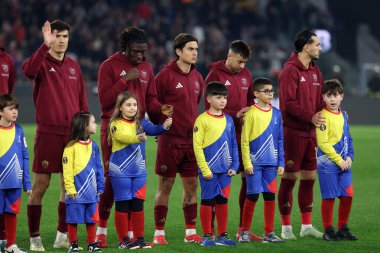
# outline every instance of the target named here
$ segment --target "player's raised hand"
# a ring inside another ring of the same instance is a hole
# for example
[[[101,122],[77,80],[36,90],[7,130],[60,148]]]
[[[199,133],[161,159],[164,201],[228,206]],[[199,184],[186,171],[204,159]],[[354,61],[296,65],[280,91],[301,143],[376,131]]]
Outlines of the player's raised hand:
[[[253,175],[254,174],[254,170],[252,166],[251,168],[249,168],[245,169],[245,173],[249,175]]]
[[[172,117],[174,111],[174,107],[171,105],[166,104],[162,106],[161,109],[161,113],[164,115],[168,117]]]
[[[145,142],[147,139],[147,137],[144,131],[143,133],[136,135],[138,136],[138,140],[141,142]]]
[[[137,68],[133,68],[133,69],[128,70],[125,75],[122,76],[122,78],[126,81],[134,80],[138,78],[139,76],[139,72]]]
[[[172,118],[167,118],[163,124],[163,126],[167,131],[169,129],[172,124]]]
[[[56,41],[57,31],[58,30],[51,31],[50,21],[46,21],[43,26],[42,29],[43,36],[44,40],[44,44],[48,47],[50,48],[51,45]]]

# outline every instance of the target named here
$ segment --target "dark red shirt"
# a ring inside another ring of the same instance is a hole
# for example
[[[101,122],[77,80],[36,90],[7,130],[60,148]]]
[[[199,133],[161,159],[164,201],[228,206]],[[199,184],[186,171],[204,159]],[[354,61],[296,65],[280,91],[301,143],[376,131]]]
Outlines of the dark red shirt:
[[[48,52],[49,48],[43,43],[22,65],[23,70],[26,76],[34,81],[33,94],[33,98],[36,110],[36,114],[37,132],[60,135],[69,135],[72,116],[79,111],[88,111],[88,106],[84,83],[81,70],[78,63],[66,55],[62,61],[53,58]]]
[[[180,69],[175,61],[171,61],[158,73],[155,80],[156,82],[157,92],[159,101],[163,104],[171,104],[174,108],[173,119],[173,123],[169,130],[164,134],[158,137],[159,144],[192,144],[193,140],[193,125],[198,115],[198,105],[201,99],[203,90],[203,79],[200,73],[192,66],[189,73],[185,73]],[[160,122],[164,121],[167,117],[161,116]]]
[[[145,61],[137,66],[132,65],[120,51],[111,56],[101,64],[98,76],[98,95],[102,111],[101,116],[101,128],[103,132],[107,132],[110,117],[114,111],[114,109],[118,95],[122,92],[127,90],[135,94],[138,100],[139,111],[140,113],[140,118],[144,118],[144,114],[147,112],[160,113],[162,105],[158,102],[154,76],[151,65]],[[139,72],[139,76],[137,79],[126,82],[122,77],[130,70],[136,68]]]
[[[240,119],[237,119],[236,116],[237,112],[243,108],[253,104],[254,102],[254,96],[252,88],[252,77],[248,69],[244,68],[240,72],[234,73],[225,67],[226,60],[212,63],[209,66],[210,71],[205,80],[205,90],[208,83],[214,81],[218,81],[224,84],[228,91],[227,100],[227,105],[223,111],[228,114],[233,118],[235,127],[237,141],[240,142],[241,138],[241,134],[242,126]],[[205,95],[205,106],[207,110],[210,106]]]
[[[324,104],[322,97],[322,92],[323,78],[319,68],[312,61],[307,69],[298,58],[297,54],[294,52],[285,64],[283,69],[280,73],[279,78],[279,90],[280,108],[282,113],[284,129],[286,131],[289,129],[300,136],[316,136],[315,128],[311,121],[313,115],[322,109]]]
[[[13,58],[7,53],[6,53],[4,48],[0,48],[0,94],[12,94],[15,84],[15,70]]]

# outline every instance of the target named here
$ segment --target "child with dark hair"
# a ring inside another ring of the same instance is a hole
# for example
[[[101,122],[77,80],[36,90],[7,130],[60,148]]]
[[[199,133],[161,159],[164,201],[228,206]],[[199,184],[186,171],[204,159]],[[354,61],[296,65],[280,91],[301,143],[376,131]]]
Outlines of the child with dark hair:
[[[245,114],[241,140],[242,159],[246,175],[247,193],[242,216],[242,232],[238,242],[250,243],[250,228],[256,204],[261,192],[264,199],[264,235],[262,241],[264,243],[279,243],[284,241],[275,234],[274,229],[275,203],[275,194],[277,191],[277,180],[276,176],[284,174],[284,168],[285,164],[284,159],[283,132],[281,112],[277,109],[272,107],[271,102],[274,92],[272,83],[269,79],[260,77],[254,80],[253,85],[254,95],[257,99],[257,103]]]
[[[317,142],[318,146],[317,161],[318,166],[317,168],[322,198],[322,203],[321,210],[324,229],[323,239],[328,241],[345,240],[357,240],[357,237],[350,232],[347,225],[352,203],[353,194],[354,196],[352,181],[352,172],[351,168],[354,157],[354,152],[351,135],[350,134],[347,115],[341,111],[340,106],[344,93],[342,85],[336,78],[332,80],[326,80],[322,89],[322,96],[326,105],[321,114],[326,117],[326,123],[317,128]],[[338,230],[336,233],[333,226],[333,212],[335,197],[340,199],[338,215]]]
[[[95,241],[96,233],[96,224],[99,218],[97,207],[97,203],[100,195],[104,190],[104,180],[103,171],[100,158],[100,154],[98,146],[90,137],[91,134],[95,134],[97,125],[94,116],[87,112],[78,112],[72,117],[70,140],[68,144],[64,149],[62,161],[65,191],[66,191],[66,221],[68,224],[69,252],[79,252],[77,236],[77,224],[86,224],[88,249],[89,252],[101,252],[101,249]]]
[[[218,245],[233,246],[238,245],[233,240],[229,239],[227,232],[228,210],[228,200],[230,193],[231,179],[237,172],[239,168],[239,164],[238,149],[236,140],[234,123],[232,117],[222,112],[227,103],[227,89],[223,83],[217,82],[212,82],[207,85],[206,92],[207,101],[211,107],[205,112],[197,117],[194,125],[193,134],[193,145],[195,155],[199,169],[199,179],[201,187],[201,196],[200,215],[202,227],[204,235],[201,246],[214,246]],[[211,226],[212,222],[212,209],[214,205],[218,229],[218,235],[215,240],[213,235]]]
[[[16,215],[20,213],[21,191],[22,186],[27,194],[31,195],[31,187],[28,167],[29,157],[25,137],[22,128],[17,124],[15,124],[18,114],[18,104],[15,98],[7,93],[0,96],[0,137],[1,141],[0,150],[0,214],[3,214],[5,225],[5,240],[1,240],[1,251],[4,252],[25,253],[15,244],[16,238],[17,219]]]

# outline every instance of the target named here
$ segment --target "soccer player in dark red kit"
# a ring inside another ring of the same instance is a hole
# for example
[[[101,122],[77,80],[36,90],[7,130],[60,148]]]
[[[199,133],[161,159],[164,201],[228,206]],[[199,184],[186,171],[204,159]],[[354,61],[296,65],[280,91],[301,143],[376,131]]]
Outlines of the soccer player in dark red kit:
[[[100,218],[99,225],[97,232],[97,240],[102,248],[107,246],[107,223],[113,203],[114,198],[111,183],[108,176],[109,166],[109,161],[111,153],[111,147],[107,141],[109,122],[111,116],[115,108],[116,101],[119,94],[124,91],[129,91],[135,94],[139,102],[139,118],[143,119],[146,112],[158,114],[162,113],[167,116],[171,116],[173,111],[172,105],[162,105],[157,99],[157,94],[154,77],[151,65],[145,59],[145,53],[148,48],[148,41],[144,30],[134,27],[130,27],[122,30],[119,37],[120,51],[116,52],[101,64],[98,77],[98,89],[99,99],[102,111],[101,118],[101,142],[102,154],[106,178],[106,186],[105,191],[101,196],[99,206],[99,214]],[[129,236],[132,240],[133,236],[131,232]],[[133,231],[130,227],[129,231]]]
[[[183,191],[182,203],[186,228],[184,242],[190,242],[201,243],[203,238],[196,234],[197,202],[197,197],[196,193],[198,183],[197,179],[198,173],[198,169],[193,149],[193,125],[198,114],[198,105],[202,97],[203,85],[203,79],[199,72],[194,67],[198,54],[198,39],[192,35],[181,33],[174,38],[173,47],[177,59],[170,62],[156,75],[156,84],[159,102],[173,105],[174,109],[173,118],[173,124],[168,132],[158,137],[158,146],[156,164],[156,173],[159,177],[159,183],[155,198],[154,216],[155,220],[155,231],[153,241],[156,244],[167,244],[164,228],[167,215],[169,197],[178,172],[181,176]],[[164,121],[166,117],[161,117],[160,122]]]
[[[300,182],[298,192],[298,202],[301,213],[302,223],[300,234],[301,237],[307,236],[321,238],[323,234],[316,229],[312,225],[313,189],[317,165],[316,160],[316,131],[315,127],[324,123],[325,118],[320,115],[324,104],[322,98],[322,90],[323,78],[319,69],[313,61],[319,59],[321,48],[320,43],[316,34],[310,31],[302,31],[296,35],[294,44],[295,50],[284,66],[279,76],[279,90],[280,108],[283,116],[284,134],[285,168],[285,172],[282,178],[278,196],[279,208],[282,220],[282,231],[281,235],[282,239],[297,240],[292,231],[291,220],[291,212],[293,203],[292,194],[294,186],[298,177],[300,177]]]
[[[36,122],[37,126],[35,139],[33,169],[34,177],[31,195],[29,199],[27,212],[30,237],[30,251],[44,251],[39,230],[42,211],[42,198],[49,185],[52,173],[60,173],[60,179],[61,191],[58,209],[58,221],[57,236],[53,248],[68,248],[66,216],[65,195],[62,171],[62,155],[70,134],[70,124],[72,116],[79,111],[88,111],[88,107],[83,78],[79,64],[65,54],[68,46],[70,26],[59,19],[51,23],[47,20],[42,28],[44,42],[23,64],[23,70],[26,76],[34,81],[33,92],[33,98],[36,110]]]
[[[13,59],[11,55],[7,53],[6,53],[4,48],[0,46],[0,94],[12,94],[15,84],[15,68]]]
[[[15,84],[15,71],[14,62],[12,57],[10,54],[6,53],[4,48],[0,46],[0,94],[12,94]],[[2,250],[5,246],[5,241],[6,237],[5,233],[4,214],[0,214],[0,247]]]
[[[251,51],[248,45],[242,41],[236,40],[230,44],[226,60],[218,61],[210,64],[210,71],[205,80],[206,85],[214,80],[224,84],[228,91],[228,102],[223,111],[232,116],[235,125],[236,137],[238,144],[240,165],[239,169],[242,181],[239,199],[240,212],[239,227],[238,231],[236,235],[237,240],[239,239],[242,229],[242,215],[246,194],[246,185],[245,174],[241,156],[241,129],[242,131],[241,117],[249,110],[249,106],[254,103],[254,99],[252,87],[252,77],[249,71],[245,66],[250,57]],[[261,237],[257,236],[251,232],[250,235],[252,241],[262,241]],[[209,103],[205,102],[206,111],[209,107]]]

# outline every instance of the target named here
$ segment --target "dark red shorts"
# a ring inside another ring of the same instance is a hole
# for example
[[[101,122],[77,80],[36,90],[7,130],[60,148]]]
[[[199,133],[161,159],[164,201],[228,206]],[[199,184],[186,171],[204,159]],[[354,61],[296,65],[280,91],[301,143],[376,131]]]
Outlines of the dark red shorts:
[[[68,136],[48,134],[42,133],[36,133],[34,149],[33,172],[38,173],[62,173],[62,157],[64,149],[68,142],[69,138]]]
[[[198,177],[198,168],[193,148],[193,146],[189,144],[174,144],[172,145],[163,146],[159,145],[157,150],[157,154],[155,170],[156,174],[167,177],[175,177],[177,172],[182,177]],[[164,172],[161,170],[166,169]]]
[[[317,166],[316,157],[316,153],[317,145],[315,137],[301,137],[288,132],[284,134],[284,140],[285,162],[285,172],[297,172],[300,170],[306,170],[310,171],[312,170],[316,170]]]

